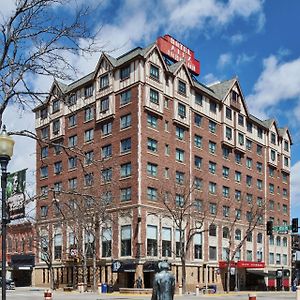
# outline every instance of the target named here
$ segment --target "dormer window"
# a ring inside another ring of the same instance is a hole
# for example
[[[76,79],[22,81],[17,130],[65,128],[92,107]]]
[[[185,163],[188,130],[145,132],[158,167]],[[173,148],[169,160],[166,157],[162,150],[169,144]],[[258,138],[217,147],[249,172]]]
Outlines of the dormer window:
[[[178,80],[178,92],[181,94],[186,95],[186,83],[181,80]]]
[[[289,150],[289,145],[288,141],[285,140],[284,143],[284,150],[288,152]]]
[[[43,119],[47,118],[48,114],[48,108],[46,107],[42,109],[41,108],[40,115],[41,119]]]
[[[78,94],[74,93],[70,95],[68,99],[68,103],[66,103],[70,106],[76,104],[77,100],[77,95]]]
[[[156,66],[152,64],[150,66],[150,77],[155,79],[158,80],[159,80],[159,68]]]
[[[244,116],[240,114],[238,116],[238,123],[240,126],[244,126]]]
[[[120,69],[120,79],[123,80],[127,78],[129,78],[130,74],[130,65],[127,66]]]
[[[60,109],[60,101],[58,100],[54,100],[52,103],[52,113],[58,112]]]
[[[272,132],[271,135],[271,143],[275,145],[276,143],[276,137],[275,133]]]
[[[263,129],[259,127],[257,129],[257,136],[260,138],[264,137],[263,136]]]
[[[238,93],[234,91],[232,91],[231,96],[232,96],[232,100],[236,102],[238,101]]]
[[[211,112],[216,113],[217,111],[217,103],[213,101],[210,101],[210,110]]]
[[[196,93],[195,96],[195,104],[202,106],[203,102],[203,95],[198,93]]]
[[[93,94],[93,85],[89,85],[91,86],[86,86],[84,90],[84,94],[86,98],[89,97],[91,97]]]
[[[108,87],[109,83],[109,79],[108,74],[106,74],[100,77],[100,83],[99,81],[100,85],[100,89],[104,89],[104,88]]]

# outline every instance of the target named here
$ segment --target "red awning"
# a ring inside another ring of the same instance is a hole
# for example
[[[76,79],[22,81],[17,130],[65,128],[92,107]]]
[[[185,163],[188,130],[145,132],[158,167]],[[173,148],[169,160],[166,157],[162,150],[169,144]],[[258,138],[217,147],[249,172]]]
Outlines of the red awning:
[[[239,261],[236,263],[233,261],[231,261],[230,264],[231,267],[233,267],[237,266],[237,268],[265,268],[265,263],[263,262],[244,261]],[[227,261],[219,261],[219,268],[222,269],[227,268]]]
[[[271,278],[268,278],[268,287],[275,287],[275,279]]]

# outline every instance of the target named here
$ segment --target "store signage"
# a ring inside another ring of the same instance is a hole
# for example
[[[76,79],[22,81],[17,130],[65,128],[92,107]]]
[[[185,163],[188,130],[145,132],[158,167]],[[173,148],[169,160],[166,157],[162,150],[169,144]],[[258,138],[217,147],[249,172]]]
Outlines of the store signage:
[[[195,52],[190,49],[169,35],[164,35],[166,36],[160,37],[157,39],[157,43],[158,47],[162,53],[172,60],[176,61],[177,62],[183,60],[185,60],[186,64],[189,69],[193,74],[198,75],[200,74],[200,64],[199,60],[195,59],[194,53]]]
[[[265,263],[263,262],[244,261],[236,261],[238,262],[231,261],[230,263],[230,267],[234,267],[236,266],[238,268],[265,268]],[[227,261],[219,261],[219,268],[222,269],[227,268]]]
[[[120,269],[122,265],[123,264],[119,261],[113,261],[112,264],[112,272],[118,272]]]

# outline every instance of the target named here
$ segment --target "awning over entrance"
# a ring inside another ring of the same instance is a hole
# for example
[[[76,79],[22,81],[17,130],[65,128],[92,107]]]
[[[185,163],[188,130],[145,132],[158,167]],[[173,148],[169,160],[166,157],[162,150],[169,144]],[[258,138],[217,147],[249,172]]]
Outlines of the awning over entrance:
[[[158,270],[158,261],[146,261],[143,266],[143,272],[157,272]]]
[[[244,261],[236,261],[238,262],[231,261],[230,264],[231,267],[244,268],[265,268],[265,263],[263,262]],[[219,261],[219,268],[222,269],[227,268],[227,261]]]
[[[256,270],[250,269],[245,272],[260,276],[268,276],[268,273],[263,270]]]
[[[121,272],[135,272],[136,270],[136,263],[135,263],[132,261],[131,260],[125,261],[114,260],[112,263],[111,268],[112,268],[112,272],[116,273]]]
[[[26,270],[31,270],[35,265],[35,259],[34,255],[12,255],[11,258],[11,266],[13,269]]]

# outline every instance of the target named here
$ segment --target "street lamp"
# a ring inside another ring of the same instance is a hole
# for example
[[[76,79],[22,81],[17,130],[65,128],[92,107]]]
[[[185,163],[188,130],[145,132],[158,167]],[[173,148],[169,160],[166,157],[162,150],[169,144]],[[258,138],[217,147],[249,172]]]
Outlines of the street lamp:
[[[7,134],[5,124],[2,131],[0,135],[0,154],[1,174],[1,178],[2,200],[2,300],[6,300],[6,226],[8,222],[8,217],[6,205],[6,199],[7,173],[7,165],[13,154],[14,140]]]

